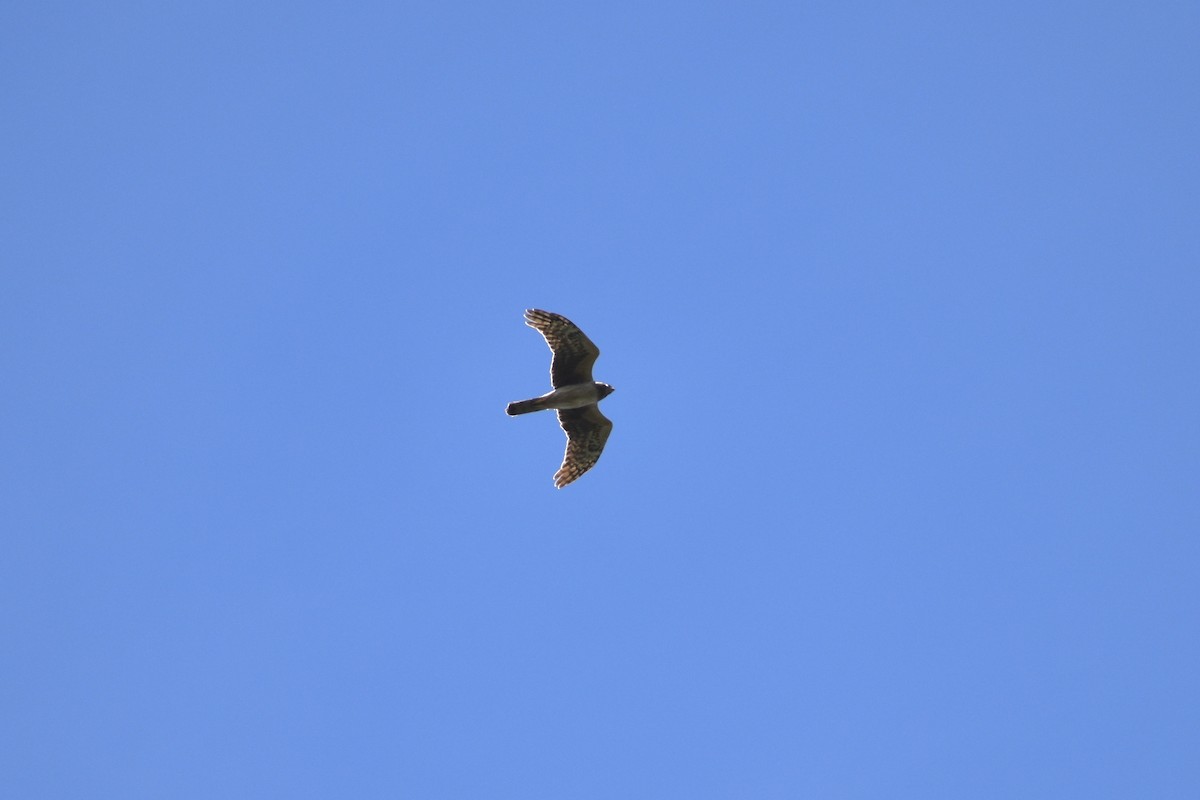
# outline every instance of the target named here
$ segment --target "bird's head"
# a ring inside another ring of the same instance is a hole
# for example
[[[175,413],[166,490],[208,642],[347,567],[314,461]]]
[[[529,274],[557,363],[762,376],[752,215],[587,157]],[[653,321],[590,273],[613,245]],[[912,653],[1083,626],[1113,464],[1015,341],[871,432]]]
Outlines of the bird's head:
[[[601,399],[613,393],[614,389],[613,387],[605,383],[596,382],[596,385]]]

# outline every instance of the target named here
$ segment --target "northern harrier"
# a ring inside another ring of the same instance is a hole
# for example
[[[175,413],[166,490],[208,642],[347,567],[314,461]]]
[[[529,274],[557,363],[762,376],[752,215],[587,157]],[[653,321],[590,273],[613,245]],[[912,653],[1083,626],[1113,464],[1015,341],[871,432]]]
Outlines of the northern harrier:
[[[612,423],[599,410],[597,403],[615,390],[607,384],[593,381],[592,368],[599,355],[599,350],[580,329],[563,316],[531,308],[525,312],[525,323],[541,332],[552,352],[551,379],[553,391],[537,398],[510,403],[505,410],[508,415],[515,415],[556,408],[559,421],[567,436],[567,447],[562,465],[553,477],[556,488],[561,488],[580,477],[597,462],[612,428]]]

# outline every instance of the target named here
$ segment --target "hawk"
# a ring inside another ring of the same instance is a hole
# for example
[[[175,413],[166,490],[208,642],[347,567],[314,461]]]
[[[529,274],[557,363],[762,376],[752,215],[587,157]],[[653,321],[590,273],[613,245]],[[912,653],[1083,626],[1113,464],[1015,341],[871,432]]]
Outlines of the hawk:
[[[598,402],[614,391],[611,385],[593,381],[592,368],[599,355],[599,350],[578,327],[561,315],[531,308],[524,313],[526,324],[540,332],[552,351],[551,380],[553,390],[538,398],[510,403],[505,410],[508,415],[518,415],[548,409],[557,409],[559,422],[568,437],[563,463],[553,477],[556,488],[562,488],[592,468],[598,460],[612,428],[612,422],[599,411]]]

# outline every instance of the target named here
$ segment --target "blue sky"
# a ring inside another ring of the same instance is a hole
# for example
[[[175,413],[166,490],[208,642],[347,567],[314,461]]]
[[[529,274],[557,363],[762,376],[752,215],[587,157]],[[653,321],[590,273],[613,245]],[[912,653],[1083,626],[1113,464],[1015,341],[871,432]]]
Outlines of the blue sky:
[[[90,4],[8,3],[0,13],[0,528],[0,784],[9,798],[931,798],[1194,798],[1200,790],[1200,494],[1200,11],[1194,3],[306,3]],[[520,317],[527,306],[567,314],[603,349],[595,376],[617,387],[604,406],[615,427],[599,466],[562,492],[551,486],[565,440],[550,414],[506,418],[504,404],[548,390],[549,350]]]

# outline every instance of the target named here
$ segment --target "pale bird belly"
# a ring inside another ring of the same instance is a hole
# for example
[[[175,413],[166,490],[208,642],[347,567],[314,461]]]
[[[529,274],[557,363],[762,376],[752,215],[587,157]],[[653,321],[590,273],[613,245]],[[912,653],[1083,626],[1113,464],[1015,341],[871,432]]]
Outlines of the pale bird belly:
[[[598,393],[593,383],[562,386],[545,395],[547,408],[562,409],[571,409],[578,408],[596,403]]]

